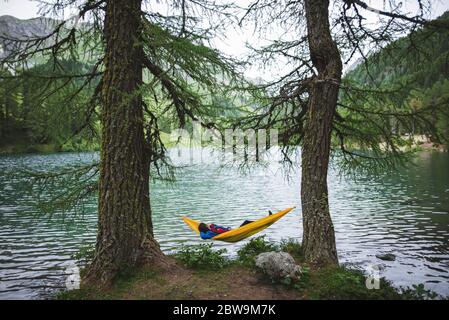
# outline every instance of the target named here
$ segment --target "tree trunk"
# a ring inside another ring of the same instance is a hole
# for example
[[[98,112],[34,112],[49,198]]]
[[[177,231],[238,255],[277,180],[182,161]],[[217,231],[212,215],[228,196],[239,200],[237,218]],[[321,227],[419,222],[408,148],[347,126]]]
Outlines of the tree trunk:
[[[309,45],[312,62],[318,73],[311,82],[309,89],[308,111],[306,117],[304,141],[302,152],[302,172],[301,191],[303,222],[304,231],[303,236],[303,248],[306,259],[311,263],[318,266],[338,264],[334,230],[329,210],[328,201],[327,176],[329,160],[332,123],[337,103],[339,85],[341,80],[342,66],[340,55],[337,47],[331,36],[329,25],[329,0],[306,0],[305,5]]]
[[[108,0],[106,7],[106,13],[104,25],[104,33],[106,45],[105,64],[102,93],[102,137],[100,166],[98,231],[95,257],[88,269],[85,281],[90,284],[105,286],[109,285],[118,273],[126,269],[138,267],[150,261],[157,263],[165,260],[165,258],[153,236],[149,192],[149,154],[144,137],[142,97],[138,89],[142,82],[142,49],[140,41],[141,0]]]

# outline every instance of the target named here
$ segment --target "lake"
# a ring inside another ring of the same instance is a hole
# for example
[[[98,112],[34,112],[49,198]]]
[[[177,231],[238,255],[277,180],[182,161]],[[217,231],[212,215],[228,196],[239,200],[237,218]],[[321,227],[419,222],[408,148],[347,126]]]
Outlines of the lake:
[[[442,295],[449,296],[449,154],[440,152],[422,152],[413,160],[413,164],[393,172],[385,172],[375,177],[361,176],[354,178],[339,175],[335,168],[331,170],[328,177],[330,206],[336,232],[337,246],[340,262],[364,269],[377,266],[381,274],[398,286],[407,286],[420,283]],[[57,168],[98,160],[97,153],[60,153],[59,154],[0,156],[0,299],[44,299],[64,288],[68,270],[77,263],[72,256],[83,246],[96,240],[96,199],[91,198],[84,202],[83,209],[50,216],[40,213],[33,204],[35,198],[27,190],[37,193],[39,185],[32,185],[28,178],[8,175],[26,168],[36,170]],[[183,215],[207,222],[236,227],[245,219],[256,219],[267,214],[268,210],[275,211],[294,206],[298,208],[261,233],[274,242],[289,238],[302,239],[300,191],[300,174],[298,170],[289,172],[289,179],[276,158],[264,167],[254,168],[249,172],[243,173],[235,167],[220,168],[216,157],[206,154],[201,161],[190,162],[190,152],[197,157],[199,150],[181,149],[173,153],[175,163],[184,165],[174,184],[157,181],[151,183],[151,198],[155,235],[165,253],[176,251],[182,245],[205,243],[180,220]],[[215,248],[226,248],[231,256],[246,240],[236,244],[214,243]],[[375,256],[392,252],[396,257],[394,261],[384,261]]]

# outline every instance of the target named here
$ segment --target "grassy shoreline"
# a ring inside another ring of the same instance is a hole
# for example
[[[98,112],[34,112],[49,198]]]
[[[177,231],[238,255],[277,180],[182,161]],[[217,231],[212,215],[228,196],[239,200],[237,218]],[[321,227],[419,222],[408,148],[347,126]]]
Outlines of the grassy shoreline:
[[[182,247],[178,253],[170,256],[176,263],[176,267],[170,270],[157,270],[146,268],[138,270],[131,270],[119,276],[117,280],[110,289],[101,289],[83,286],[77,290],[60,292],[54,298],[59,300],[136,299],[165,299],[170,300],[185,299],[189,300],[224,299],[251,300],[255,299],[294,300],[323,299],[352,299],[399,300],[440,299],[444,298],[432,292],[424,289],[423,285],[414,286],[410,288],[397,288],[384,278],[380,278],[379,289],[368,289],[366,285],[367,276],[363,271],[343,266],[337,266],[317,269],[307,265],[302,256],[300,244],[293,241],[287,241],[277,244],[268,242],[262,237],[257,237],[250,241],[238,251],[238,256],[235,260],[223,256],[224,250],[213,250],[212,245],[202,245],[190,247]],[[290,253],[302,270],[302,274],[299,280],[294,282],[290,279],[272,280],[255,267],[255,258],[259,253],[268,251],[282,251]]]
[[[10,155],[33,154],[49,154],[53,153],[74,152],[84,152],[99,151],[99,147],[94,145],[81,147],[70,145],[65,145],[61,146],[56,144],[18,144],[14,145],[6,145],[0,147],[0,155]]]
[[[99,151],[100,147],[98,142],[94,143],[90,142],[82,141],[77,143],[69,142],[63,145],[51,144],[29,144],[19,143],[1,146],[0,147],[0,155],[12,155],[16,154],[39,153],[44,154],[48,153],[67,152],[82,152]],[[414,138],[415,143],[413,146],[419,151],[434,151],[445,152],[449,150],[449,146],[434,144],[430,142],[423,136],[415,135]],[[176,146],[176,143],[171,139],[170,134],[162,133],[161,138],[167,148]],[[185,141],[181,141],[178,146],[190,147],[189,143]]]

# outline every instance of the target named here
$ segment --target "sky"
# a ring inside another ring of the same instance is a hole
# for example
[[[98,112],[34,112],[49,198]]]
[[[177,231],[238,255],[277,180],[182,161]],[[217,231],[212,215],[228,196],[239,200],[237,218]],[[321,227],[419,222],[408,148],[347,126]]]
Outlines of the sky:
[[[0,15],[11,15],[21,19],[27,19],[39,16],[38,15],[39,1],[33,0],[0,0]],[[449,0],[436,0],[432,1],[433,9],[433,17],[437,17],[447,10],[449,10]],[[371,6],[377,8],[381,8],[384,0],[365,0],[366,3]],[[410,7],[410,12],[413,11],[413,7],[416,7],[416,1],[403,1],[404,5]],[[251,1],[243,0],[238,0],[235,2],[244,5],[252,2]]]
[[[215,47],[226,54],[234,57],[238,59],[243,58],[250,52],[246,44],[249,43],[256,46],[263,42],[263,39],[257,39],[256,43],[255,36],[252,27],[248,26],[244,29],[232,28],[228,28],[225,35],[225,39],[220,39],[212,42]],[[34,0],[0,0],[0,15],[11,15],[21,19],[27,19],[39,16],[39,1]],[[272,78],[274,74],[283,72],[274,70],[271,66],[269,70],[264,70],[257,65],[246,70],[248,77],[255,78]],[[431,18],[436,18],[449,9],[449,0],[436,0],[432,1],[432,14]],[[416,0],[410,0],[408,1],[402,1],[402,11],[412,15],[418,8]],[[385,0],[364,0],[368,5],[378,9],[382,9]],[[377,15],[373,13],[364,11],[364,14],[368,21],[376,22]],[[247,7],[253,0],[235,0],[236,3],[242,7]],[[66,11],[64,15],[66,18],[74,14],[74,12]],[[276,38],[277,34],[271,34],[272,39]],[[358,57],[354,57],[350,64],[355,61]]]

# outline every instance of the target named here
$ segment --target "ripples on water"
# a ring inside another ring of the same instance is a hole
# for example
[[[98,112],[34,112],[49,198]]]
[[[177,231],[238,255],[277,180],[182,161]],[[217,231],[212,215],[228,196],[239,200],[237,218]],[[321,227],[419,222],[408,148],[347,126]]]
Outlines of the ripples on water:
[[[380,267],[381,274],[399,286],[407,286],[418,283],[425,283],[426,287],[444,295],[449,295],[449,155],[445,153],[422,153],[417,158],[414,166],[374,179],[363,177],[356,179],[342,178],[333,171],[329,173],[330,206],[335,227],[340,261],[364,268],[374,264]],[[38,214],[23,191],[29,186],[29,179],[7,176],[6,172],[13,172],[25,167],[37,169],[58,167],[71,164],[88,163],[98,156],[92,153],[62,153],[49,155],[0,156],[0,299],[23,298],[45,298],[59,289],[65,288],[66,269],[76,263],[71,256],[78,251],[81,245],[94,242],[96,230],[96,199],[87,202],[84,215],[66,215],[64,220],[58,213],[51,218]],[[182,221],[181,217],[185,215],[208,222],[238,227],[244,219],[256,219],[267,214],[268,210],[276,211],[291,206],[298,206],[294,211],[263,232],[271,240],[277,241],[288,238],[301,239],[302,233],[300,207],[299,172],[292,173],[288,182],[277,161],[273,161],[267,168],[254,169],[250,174],[242,175],[235,168],[219,169],[212,157],[206,156],[207,162],[186,167],[178,177],[176,184],[171,185],[160,182],[152,183],[151,196],[155,234],[164,251],[171,252],[178,250],[181,244],[197,244],[202,242]],[[245,241],[236,244],[214,243],[216,247],[226,248],[231,256]],[[396,261],[382,261],[375,256],[384,253],[396,254]],[[189,153],[184,149],[176,163],[185,162]]]

